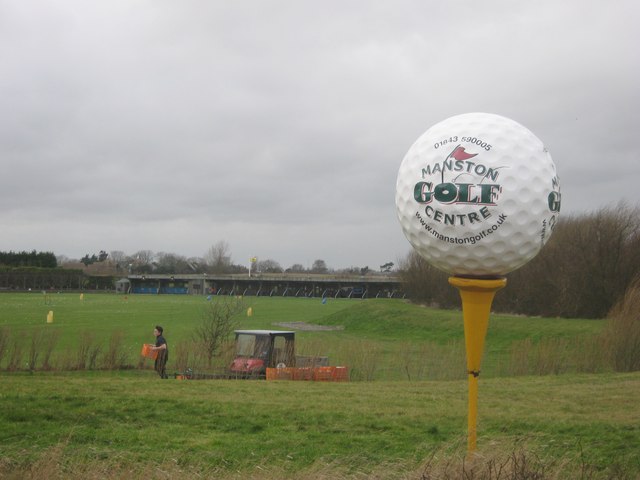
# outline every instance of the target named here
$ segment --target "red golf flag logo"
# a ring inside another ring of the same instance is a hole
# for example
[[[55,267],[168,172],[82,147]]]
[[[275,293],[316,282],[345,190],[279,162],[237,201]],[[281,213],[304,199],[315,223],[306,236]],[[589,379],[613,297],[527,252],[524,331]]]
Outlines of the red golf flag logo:
[[[478,154],[470,154],[466,152],[464,147],[458,145],[450,155],[450,157],[454,158],[456,160],[466,160],[474,157]]]

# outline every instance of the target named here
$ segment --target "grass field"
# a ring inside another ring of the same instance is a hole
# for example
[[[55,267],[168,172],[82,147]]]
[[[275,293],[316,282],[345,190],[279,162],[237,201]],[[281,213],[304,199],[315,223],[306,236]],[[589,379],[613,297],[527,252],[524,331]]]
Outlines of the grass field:
[[[245,309],[252,308],[253,316],[248,316],[243,312],[237,319],[238,328],[284,329],[275,323],[299,321],[343,328],[330,331],[300,331],[297,335],[298,352],[302,354],[328,355],[334,364],[345,364],[352,367],[354,379],[381,380],[465,378],[462,312],[424,308],[401,300],[359,300],[337,299],[322,303],[319,299],[247,297],[243,300]],[[78,294],[51,294],[47,300],[39,293],[0,294],[0,328],[10,332],[15,341],[24,344],[22,355],[27,358],[30,336],[35,332],[42,332],[43,337],[56,337],[52,363],[64,355],[73,355],[86,335],[92,335],[94,343],[104,346],[115,332],[122,335],[120,349],[132,365],[137,365],[141,345],[153,341],[153,326],[160,323],[171,346],[177,347],[190,341],[194,327],[200,322],[209,301],[199,296],[181,296],[85,294],[83,301]],[[493,315],[490,322],[482,373],[486,377],[509,374],[516,354],[521,354],[524,346],[531,351],[531,344],[546,346],[545,341],[555,342],[567,340],[570,344],[550,345],[561,356],[556,359],[568,371],[582,372],[575,358],[566,359],[565,350],[582,350],[580,340],[596,336],[604,326],[604,321],[554,319],[501,315]],[[48,311],[53,311],[54,324],[45,324]],[[0,357],[0,368],[8,363],[10,358],[6,354],[4,360]],[[533,366],[520,373],[538,373]]]
[[[42,294],[0,294],[0,327],[7,335],[6,357],[0,364],[0,478],[323,478],[489,478],[640,478],[640,407],[640,373],[614,374],[604,364],[598,367],[599,374],[581,374],[575,363],[586,340],[599,336],[605,321],[548,319],[498,315],[491,318],[480,387],[478,456],[465,458],[466,396],[461,312],[429,309],[398,300],[330,300],[324,305],[317,299],[246,298],[244,307],[253,309],[253,316],[238,315],[238,328],[278,328],[273,323],[303,321],[312,324],[342,326],[342,330],[298,332],[299,350],[328,353],[333,364],[348,364],[362,381],[336,384],[301,382],[231,381],[161,381],[149,367],[125,370],[43,371],[5,371],[12,347],[22,341],[25,359],[34,332],[59,332],[53,355],[59,362],[82,344],[82,332],[92,332],[104,343],[116,330],[122,334],[122,348],[136,366],[141,343],[152,341],[153,325],[162,324],[171,347],[188,341],[207,304],[206,298],[187,296],[128,296],[54,294],[46,303]],[[557,358],[564,375],[508,376],[507,365],[552,355],[548,350],[555,346],[564,351]],[[48,311],[54,311],[54,324],[45,324]]]
[[[196,474],[240,478],[419,478],[428,459],[445,455],[449,459],[463,456],[466,419],[466,383],[462,381],[434,382],[358,382],[335,384],[300,382],[230,381],[159,381],[150,372],[0,375],[1,466],[7,471],[33,472],[37,478],[102,478],[193,478]],[[640,374],[603,374],[487,379],[481,383],[479,452],[483,459],[499,457],[501,461],[522,450],[535,471],[565,472],[557,478],[568,478],[571,472],[589,471],[589,476],[573,478],[636,478],[640,471],[640,417],[636,400],[640,394]],[[505,477],[510,478],[555,478],[551,477]]]

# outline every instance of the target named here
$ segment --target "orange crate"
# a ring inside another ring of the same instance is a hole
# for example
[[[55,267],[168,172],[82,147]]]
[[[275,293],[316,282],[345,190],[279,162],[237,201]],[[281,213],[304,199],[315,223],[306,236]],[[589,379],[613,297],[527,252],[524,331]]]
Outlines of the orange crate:
[[[142,350],[141,352],[141,356],[153,359],[153,360],[157,359],[158,352],[156,351],[151,350],[151,348],[155,346],[152,344],[143,344]]]
[[[297,368],[293,369],[293,380],[312,380],[313,378],[313,373],[312,368],[304,367],[299,367],[301,368]]]
[[[348,367],[344,366],[337,367],[333,366],[321,367],[310,368],[306,367],[296,368],[266,368],[266,380],[292,380],[315,381],[338,382],[349,380],[349,374]]]
[[[336,366],[334,372],[334,381],[347,381],[349,380],[349,376],[348,367],[344,366]]]
[[[293,380],[293,368],[267,368],[266,373],[266,380]]]
[[[332,381],[333,379],[335,367],[317,367],[313,369],[313,381]]]

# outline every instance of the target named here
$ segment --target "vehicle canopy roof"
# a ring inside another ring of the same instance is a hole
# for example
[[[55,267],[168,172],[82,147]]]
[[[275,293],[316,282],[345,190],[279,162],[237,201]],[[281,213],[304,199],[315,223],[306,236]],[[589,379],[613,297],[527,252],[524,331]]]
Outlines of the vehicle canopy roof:
[[[255,329],[257,330],[235,330],[234,334],[239,335],[244,334],[248,335],[263,336],[294,336],[296,332],[292,331],[266,330]]]

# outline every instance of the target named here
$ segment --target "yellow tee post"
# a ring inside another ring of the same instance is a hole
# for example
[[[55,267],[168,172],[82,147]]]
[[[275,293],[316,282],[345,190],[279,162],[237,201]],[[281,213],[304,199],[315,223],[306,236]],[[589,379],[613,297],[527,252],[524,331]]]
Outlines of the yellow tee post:
[[[448,282],[459,290],[462,302],[466,353],[468,376],[468,451],[471,452],[476,450],[477,424],[478,380],[491,307],[495,293],[506,285],[506,278],[488,279],[465,278],[452,276]]]

